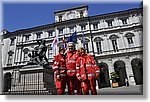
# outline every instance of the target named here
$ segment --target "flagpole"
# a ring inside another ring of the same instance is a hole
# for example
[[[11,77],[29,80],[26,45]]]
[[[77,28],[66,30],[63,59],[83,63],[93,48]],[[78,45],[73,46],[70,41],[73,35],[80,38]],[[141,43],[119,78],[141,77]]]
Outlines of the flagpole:
[[[85,49],[85,45],[84,36],[84,32],[82,30],[82,40],[83,46]]]

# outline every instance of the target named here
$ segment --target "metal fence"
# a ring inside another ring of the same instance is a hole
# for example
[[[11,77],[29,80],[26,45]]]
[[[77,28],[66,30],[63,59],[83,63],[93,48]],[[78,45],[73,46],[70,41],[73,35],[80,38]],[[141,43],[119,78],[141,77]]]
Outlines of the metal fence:
[[[9,89],[4,91],[3,94],[6,95],[6,94],[8,95],[12,94],[10,95],[49,95],[56,94],[55,84],[54,82],[53,71],[49,69],[39,69],[37,70],[18,71],[13,71],[12,75],[11,76],[11,84],[9,88]]]

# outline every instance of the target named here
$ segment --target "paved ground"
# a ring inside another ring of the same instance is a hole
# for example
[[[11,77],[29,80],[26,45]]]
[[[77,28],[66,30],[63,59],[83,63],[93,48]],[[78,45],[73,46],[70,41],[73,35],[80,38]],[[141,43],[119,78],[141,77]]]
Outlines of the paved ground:
[[[141,85],[138,85],[134,86],[130,86],[126,87],[126,86],[114,88],[109,87],[100,89],[98,89],[98,94],[101,95],[142,95],[143,93],[143,86]]]

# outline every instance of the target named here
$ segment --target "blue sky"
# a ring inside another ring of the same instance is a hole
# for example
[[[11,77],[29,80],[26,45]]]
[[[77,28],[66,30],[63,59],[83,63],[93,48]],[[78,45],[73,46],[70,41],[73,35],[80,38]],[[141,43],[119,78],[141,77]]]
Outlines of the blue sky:
[[[75,3],[38,3],[3,3],[3,28],[4,28],[11,32],[12,31],[34,27],[43,25],[47,24],[54,23],[54,12],[60,10],[66,9],[78,6],[87,5],[89,6],[89,16],[91,16],[108,13],[125,10],[135,8],[139,8],[139,5],[141,1],[137,2],[127,3],[109,3],[99,2],[93,3],[89,2]]]

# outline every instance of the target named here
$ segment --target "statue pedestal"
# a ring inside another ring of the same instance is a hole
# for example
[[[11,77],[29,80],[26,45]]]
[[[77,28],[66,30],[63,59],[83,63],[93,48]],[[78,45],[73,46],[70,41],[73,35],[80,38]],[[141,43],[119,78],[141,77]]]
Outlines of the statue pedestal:
[[[25,66],[19,69],[19,76],[15,76],[17,77],[14,79],[12,79],[14,84],[11,85],[11,91],[10,89],[11,94],[25,94],[23,95],[32,94],[44,95],[49,94],[56,94],[55,82],[54,81],[53,73],[52,69],[43,68],[42,66],[36,65],[29,65]]]

